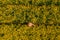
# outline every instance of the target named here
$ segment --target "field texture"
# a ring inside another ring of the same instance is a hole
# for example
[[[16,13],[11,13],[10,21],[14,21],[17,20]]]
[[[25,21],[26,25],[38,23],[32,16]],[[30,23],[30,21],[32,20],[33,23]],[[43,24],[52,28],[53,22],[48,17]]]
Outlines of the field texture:
[[[60,0],[0,0],[0,40],[60,40]],[[29,21],[30,22],[34,24],[34,26],[28,26]]]

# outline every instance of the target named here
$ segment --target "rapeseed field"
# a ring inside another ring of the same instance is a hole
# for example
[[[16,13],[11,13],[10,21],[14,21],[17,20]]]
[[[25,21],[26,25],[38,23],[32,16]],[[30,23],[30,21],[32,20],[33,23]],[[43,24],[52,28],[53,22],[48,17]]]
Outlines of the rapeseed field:
[[[60,0],[0,0],[0,40],[60,40]]]

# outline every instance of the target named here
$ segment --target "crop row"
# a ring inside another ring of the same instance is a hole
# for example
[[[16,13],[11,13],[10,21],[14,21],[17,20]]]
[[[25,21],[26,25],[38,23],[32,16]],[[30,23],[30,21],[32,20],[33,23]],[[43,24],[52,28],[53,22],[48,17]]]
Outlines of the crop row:
[[[25,25],[21,26],[20,25],[16,25],[10,24],[12,25],[6,25],[2,24],[1,26],[0,24],[0,40],[23,40],[21,39],[26,40],[43,40],[41,39],[46,40],[55,40],[53,39],[58,40],[60,40],[60,26],[48,26],[46,30],[46,27],[43,25],[33,27],[29,27]]]
[[[57,6],[53,5],[49,6],[43,5],[42,7],[40,6],[35,6],[31,5],[27,6],[23,5],[6,5],[2,7],[0,7],[0,23],[11,23],[9,22],[14,23],[24,23],[31,22],[37,24],[43,24],[43,23],[48,25],[49,24],[55,24],[53,25],[59,24],[60,26],[60,6]]]
[[[31,4],[32,5],[42,6],[43,5],[49,5],[53,4],[56,5],[60,5],[60,0],[0,0],[0,6],[4,4],[5,6],[5,4],[9,5],[7,4],[16,5],[21,5],[19,4],[27,5]]]

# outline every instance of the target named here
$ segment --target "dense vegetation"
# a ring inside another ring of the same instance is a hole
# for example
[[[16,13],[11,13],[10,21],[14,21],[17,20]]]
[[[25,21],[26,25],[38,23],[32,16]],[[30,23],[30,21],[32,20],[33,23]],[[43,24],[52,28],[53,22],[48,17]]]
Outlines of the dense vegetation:
[[[60,40],[60,0],[0,0],[0,40]],[[28,27],[27,24],[28,23],[30,22],[32,23],[36,26],[32,27]]]

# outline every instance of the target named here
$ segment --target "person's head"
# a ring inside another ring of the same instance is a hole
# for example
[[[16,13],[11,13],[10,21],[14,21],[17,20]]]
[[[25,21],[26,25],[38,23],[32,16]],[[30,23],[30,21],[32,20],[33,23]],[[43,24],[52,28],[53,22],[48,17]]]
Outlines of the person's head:
[[[29,27],[34,26],[34,24],[30,22],[28,24]]]

